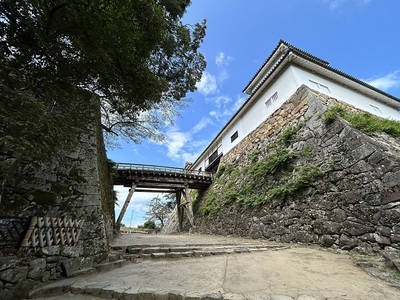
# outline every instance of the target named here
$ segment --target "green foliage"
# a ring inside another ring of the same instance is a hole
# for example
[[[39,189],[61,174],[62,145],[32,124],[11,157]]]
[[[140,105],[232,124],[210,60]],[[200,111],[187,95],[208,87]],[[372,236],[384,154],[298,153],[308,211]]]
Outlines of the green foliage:
[[[352,113],[348,112],[345,107],[341,106],[331,106],[324,114],[323,119],[326,125],[330,124],[339,116],[343,118],[349,122],[353,127],[362,131],[368,134],[378,133],[381,132],[386,133],[394,137],[400,137],[400,122],[393,120],[386,119],[378,117],[366,112],[362,112]]]
[[[89,133],[88,124],[101,115],[101,124],[108,142],[110,137],[124,138],[139,142],[144,138],[163,139],[161,131],[166,123],[171,122],[178,111],[186,102],[186,93],[196,89],[196,83],[200,80],[206,65],[205,57],[198,51],[205,35],[205,21],[192,25],[183,24],[181,19],[191,1],[185,0],[107,0],[69,0],[0,1],[0,28],[2,39],[0,45],[0,152],[9,163],[0,169],[1,198],[8,178],[13,178],[18,167],[34,162],[48,162],[53,158],[60,159],[80,142],[81,135]]]
[[[258,159],[260,154],[261,154],[261,151],[258,149],[256,149],[253,151],[248,155],[250,163],[254,163],[257,162]]]
[[[282,202],[289,196],[293,195],[299,190],[308,186],[313,183],[316,179],[325,173],[318,167],[312,166],[303,166],[299,168],[296,168],[295,172],[281,179],[281,184],[268,190],[266,200],[272,199],[276,199]],[[262,203],[256,203],[259,204],[264,204]]]
[[[1,72],[0,95],[2,99],[1,117],[8,119],[1,124],[14,127],[7,131],[4,139],[10,147],[40,151],[44,147],[58,147],[58,136],[77,135],[63,128],[64,123],[74,117],[76,121],[85,120],[87,113],[78,107],[81,102],[88,103],[96,94],[101,100],[103,128],[108,132],[137,141],[144,137],[159,138],[158,132],[165,120],[171,120],[176,113],[175,107],[179,106],[188,91],[194,91],[205,67],[205,58],[198,50],[205,35],[205,22],[191,26],[182,24],[181,18],[190,2],[185,0],[167,0],[129,1],[123,0],[103,1],[69,1],[24,0],[20,1],[1,1],[0,6],[0,26],[3,39],[1,45]]]
[[[156,229],[157,227],[154,221],[150,220],[146,221],[143,225],[143,228],[148,229]]]
[[[347,113],[345,107],[341,105],[336,105],[328,108],[328,109],[323,115],[323,123],[324,121],[325,125],[328,125],[332,123],[336,120],[338,116],[342,117]]]
[[[278,138],[278,144],[283,145],[281,146],[286,146],[290,145],[294,137],[302,125],[302,124],[297,125],[299,126],[290,126],[284,129]]]
[[[224,164],[220,164],[218,167],[217,171],[214,176],[215,179],[217,179],[221,177],[225,171],[226,167],[226,165]]]
[[[303,156],[308,157],[312,155],[312,151],[309,147],[305,147],[302,151],[303,152],[301,152]]]
[[[284,168],[289,166],[294,159],[298,157],[298,154],[291,151],[287,148],[280,146],[276,146],[267,156],[265,160],[255,163],[250,169],[250,173],[252,173],[256,180],[262,179],[266,175],[275,173],[279,168]]]
[[[176,202],[176,198],[174,194],[167,194],[163,196],[163,199],[159,197],[158,196],[153,198],[148,205],[148,210],[146,213],[147,216],[150,221],[157,222],[160,226],[162,228],[168,218],[174,207]]]
[[[223,200],[223,204],[229,203],[235,201],[239,196],[240,195],[234,188],[230,187],[225,192],[223,196],[224,196]]]
[[[261,160],[261,151],[258,149],[249,154],[249,164],[241,170],[236,170],[233,166],[228,164],[220,165],[214,181],[214,188],[209,190],[203,199],[203,203],[199,211],[204,214],[210,214],[218,212],[220,208],[229,203],[236,203],[240,205],[251,206],[263,205],[275,201],[283,203],[287,197],[294,195],[304,188],[313,184],[313,182],[325,173],[318,167],[305,165],[296,167],[295,163],[298,158],[311,155],[311,149],[306,148],[302,151],[294,152],[288,148],[302,124],[294,127],[290,127],[283,131],[276,141],[268,146],[269,150],[268,155]]]
[[[192,204],[193,213],[196,214],[199,212],[200,206],[201,198],[203,194],[203,191],[199,190],[190,190],[190,192],[189,194],[191,199],[193,199]]]
[[[204,197],[203,203],[201,207],[200,208],[200,213],[204,215],[211,214],[217,212],[220,208],[220,206],[216,192],[213,190],[209,190],[205,196]]]
[[[235,169],[233,165],[229,164],[220,164],[218,167],[218,169],[214,176],[216,180],[217,179],[221,177],[225,174],[231,175],[230,174],[235,171]]]
[[[350,122],[352,126],[366,133],[376,133],[383,132],[395,137],[400,137],[400,122],[394,120],[390,120],[377,117],[371,114],[365,112],[363,113],[352,114],[344,117]]]

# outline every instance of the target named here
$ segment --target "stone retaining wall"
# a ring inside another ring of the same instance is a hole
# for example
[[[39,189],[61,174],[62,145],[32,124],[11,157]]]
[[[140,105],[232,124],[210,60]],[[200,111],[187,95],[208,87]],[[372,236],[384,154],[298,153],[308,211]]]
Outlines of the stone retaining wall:
[[[78,242],[72,246],[58,245],[41,248],[14,250],[14,253],[0,253],[0,298],[5,300],[25,298],[30,288],[39,282],[44,282],[62,277],[69,277],[96,264],[107,262],[109,247],[108,242],[112,236],[113,222],[113,208],[112,184],[109,169],[107,163],[101,129],[99,113],[90,104],[86,111],[85,118],[87,122],[87,127],[81,129],[81,133],[77,136],[78,144],[75,149],[64,149],[63,157],[56,157],[48,162],[37,165],[28,161],[18,166],[18,170],[13,177],[8,179],[6,189],[0,204],[0,211],[3,216],[18,217],[45,217],[62,218],[77,220],[84,220],[84,225]],[[5,164],[11,159],[0,156],[0,163]]]
[[[296,166],[311,165],[325,169],[325,174],[307,187],[286,198],[283,203],[275,202],[253,207],[238,204],[233,201],[223,204],[217,212],[203,215],[198,210],[196,214],[196,224],[200,232],[212,234],[233,235],[245,237],[262,238],[279,242],[294,242],[318,244],[330,247],[344,249],[357,249],[361,251],[373,251],[392,247],[400,250],[400,146],[399,139],[395,139],[385,134],[369,136],[351,127],[347,122],[340,118],[330,125],[325,125],[320,118],[329,105],[338,104],[336,100],[302,86],[284,105],[234,148],[223,156],[221,164],[229,164],[241,172],[251,163],[249,154],[257,150],[262,157],[268,155],[268,146],[275,141],[284,128],[302,123],[289,148],[292,151],[311,151],[311,155],[297,159]],[[213,183],[208,192],[214,191],[220,194],[227,190],[229,178]],[[246,174],[242,174],[233,185],[239,185],[246,180]],[[205,205],[204,199],[197,204],[200,209]],[[351,111],[356,109],[348,107]]]

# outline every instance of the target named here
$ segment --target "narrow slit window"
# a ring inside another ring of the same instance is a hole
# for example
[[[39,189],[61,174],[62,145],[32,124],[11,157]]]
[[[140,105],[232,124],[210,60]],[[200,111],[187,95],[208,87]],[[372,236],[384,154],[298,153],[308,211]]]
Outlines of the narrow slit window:
[[[213,162],[218,156],[218,150],[215,150],[209,157],[209,163]]]
[[[329,87],[325,85],[318,82],[314,81],[310,79],[309,80],[309,81],[312,85],[312,87],[322,91],[323,92],[331,93],[330,92],[330,91]]]
[[[382,113],[379,107],[372,104],[368,104],[377,112]]]
[[[276,91],[265,103],[265,104],[267,108],[274,102],[278,99],[278,94]]]
[[[231,136],[231,143],[235,141],[238,137],[238,131],[234,131],[236,132]]]

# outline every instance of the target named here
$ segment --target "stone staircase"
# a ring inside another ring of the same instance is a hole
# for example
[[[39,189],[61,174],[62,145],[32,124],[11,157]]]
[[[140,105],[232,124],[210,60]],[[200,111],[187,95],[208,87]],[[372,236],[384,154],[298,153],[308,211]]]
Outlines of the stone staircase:
[[[255,243],[251,243],[247,244],[229,244],[183,245],[179,246],[175,245],[145,245],[123,246],[112,246],[111,255],[117,261],[121,259],[132,262],[139,262],[143,260],[154,259],[178,259],[192,257],[202,257],[216,255],[244,253],[263,251],[280,250],[288,248],[287,246]]]

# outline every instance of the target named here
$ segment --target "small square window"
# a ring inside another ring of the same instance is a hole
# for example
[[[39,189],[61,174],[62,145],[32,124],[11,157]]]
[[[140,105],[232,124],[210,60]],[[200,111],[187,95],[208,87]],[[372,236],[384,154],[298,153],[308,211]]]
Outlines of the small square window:
[[[231,143],[235,141],[238,137],[238,131],[234,131],[236,132],[231,136]]]

